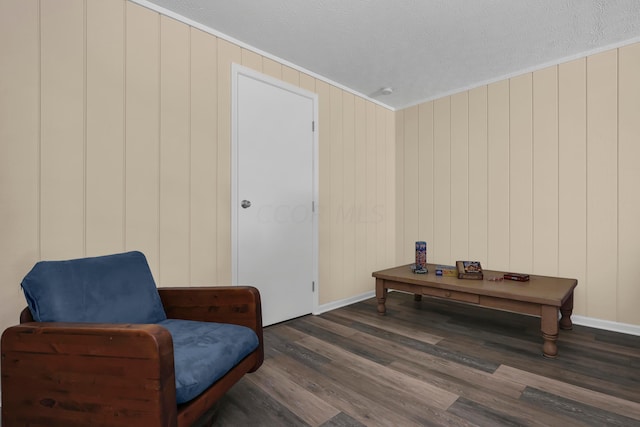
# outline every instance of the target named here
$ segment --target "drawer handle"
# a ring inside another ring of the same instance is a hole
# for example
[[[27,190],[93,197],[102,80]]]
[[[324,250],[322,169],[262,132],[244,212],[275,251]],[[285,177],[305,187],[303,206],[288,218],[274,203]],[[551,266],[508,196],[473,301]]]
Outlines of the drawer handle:
[[[451,292],[447,291],[445,293],[445,297],[451,297]]]

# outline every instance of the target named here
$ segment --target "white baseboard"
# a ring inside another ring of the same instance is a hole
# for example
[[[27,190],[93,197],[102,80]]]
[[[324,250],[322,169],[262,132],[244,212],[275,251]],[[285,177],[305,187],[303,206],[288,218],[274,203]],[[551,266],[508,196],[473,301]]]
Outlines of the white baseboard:
[[[638,336],[640,336],[640,325],[627,324],[577,315],[572,315],[571,318],[573,323],[577,325],[585,326],[614,332],[618,332]],[[375,297],[375,291],[371,291],[341,300],[318,306],[317,310],[312,314],[317,315],[353,304],[371,298]]]
[[[633,335],[640,336],[640,325],[634,325],[599,319],[577,315],[572,315],[571,319],[574,324],[584,326],[600,329]]]
[[[375,297],[375,291],[372,290],[365,293],[341,300],[336,301],[318,306],[317,310],[312,314],[316,315],[321,314],[329,311],[347,306],[368,299]]]

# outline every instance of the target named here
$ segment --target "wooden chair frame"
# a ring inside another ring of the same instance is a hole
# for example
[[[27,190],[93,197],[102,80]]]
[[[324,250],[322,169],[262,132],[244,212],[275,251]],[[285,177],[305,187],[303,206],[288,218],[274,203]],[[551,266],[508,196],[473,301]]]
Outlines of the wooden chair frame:
[[[263,362],[264,352],[260,294],[256,288],[248,286],[220,287],[158,288],[167,318],[238,324],[252,328],[259,338],[259,347],[196,398],[181,405],[176,405],[176,396],[172,337],[165,328],[154,324],[35,323],[28,308],[22,311],[19,325],[8,328],[2,335],[2,427],[30,425],[65,426],[189,426],[198,420],[245,374],[257,370]]]

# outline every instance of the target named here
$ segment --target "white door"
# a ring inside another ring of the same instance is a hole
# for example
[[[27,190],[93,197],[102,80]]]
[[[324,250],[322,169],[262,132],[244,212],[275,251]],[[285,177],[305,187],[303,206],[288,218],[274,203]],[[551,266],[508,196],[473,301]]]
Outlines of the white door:
[[[311,313],[314,307],[315,261],[315,230],[314,193],[315,169],[314,165],[315,143],[314,128],[316,96],[241,67],[234,67],[234,130],[232,156],[234,163],[232,167],[232,205],[233,248],[235,258],[233,262],[235,284],[249,284],[257,287],[261,294],[264,326]]]

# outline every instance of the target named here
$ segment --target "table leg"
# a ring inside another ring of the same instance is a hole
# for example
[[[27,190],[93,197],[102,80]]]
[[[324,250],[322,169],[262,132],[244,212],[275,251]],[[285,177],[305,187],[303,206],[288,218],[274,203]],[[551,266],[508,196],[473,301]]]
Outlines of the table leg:
[[[560,324],[560,328],[566,330],[572,330],[572,322],[571,318],[573,307],[573,290],[568,298],[563,304],[560,309],[561,315]]]
[[[556,342],[558,338],[558,308],[554,306],[541,306],[541,329],[544,342],[543,343],[543,356],[550,358],[556,358],[558,353]]]
[[[377,307],[378,313],[383,316],[386,312],[385,304],[387,295],[387,289],[384,285],[384,280],[376,277],[376,296],[378,304]]]

